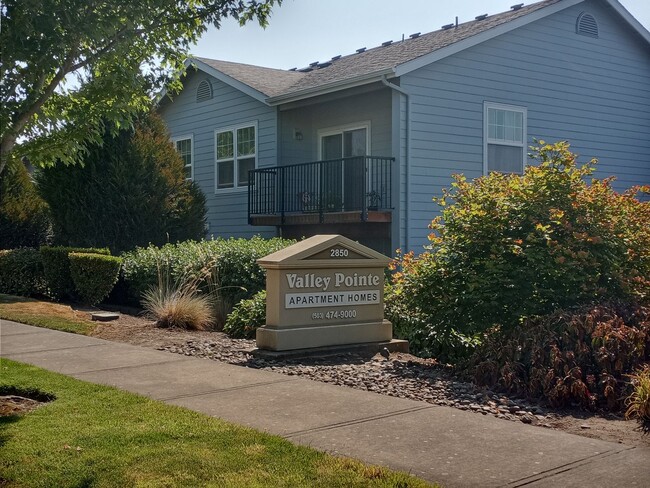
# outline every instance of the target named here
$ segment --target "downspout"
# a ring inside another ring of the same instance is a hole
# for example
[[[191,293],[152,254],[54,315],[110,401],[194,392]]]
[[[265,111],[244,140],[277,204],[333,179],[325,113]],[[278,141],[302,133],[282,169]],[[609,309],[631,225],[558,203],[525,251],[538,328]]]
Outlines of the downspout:
[[[411,124],[410,121],[410,94],[399,86],[389,82],[387,79],[386,75],[382,75],[381,80],[382,84],[391,89],[396,91],[404,96],[406,100],[406,113],[405,130],[406,134],[405,159],[405,215],[406,223],[405,221],[404,241],[405,247],[404,251],[408,253],[409,247],[409,177],[410,173],[409,168],[410,148],[411,144],[410,129]]]

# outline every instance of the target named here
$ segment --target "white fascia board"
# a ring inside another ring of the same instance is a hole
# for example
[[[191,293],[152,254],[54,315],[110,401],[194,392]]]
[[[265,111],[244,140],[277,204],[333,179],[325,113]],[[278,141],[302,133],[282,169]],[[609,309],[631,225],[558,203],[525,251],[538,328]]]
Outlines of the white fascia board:
[[[302,90],[285,95],[280,95],[275,97],[271,97],[267,99],[268,104],[272,106],[288,103],[344,90],[350,88],[376,82],[381,80],[383,76],[388,75],[394,78],[394,71],[392,67],[384,70],[352,78],[339,81],[329,84]]]
[[[650,32],[633,16],[627,10],[627,9],[616,0],[605,0],[605,2],[615,10],[623,19],[627,21],[642,38],[650,45]]]
[[[267,105],[269,105],[267,96],[242,82],[235,79],[199,60],[194,58],[188,58],[185,63],[186,67],[192,65],[204,72],[242,92],[251,97]]]
[[[398,77],[479,44],[548,16],[584,2],[586,0],[564,0],[559,2],[498,26],[430,53],[397,66],[394,74]],[[613,3],[612,0],[605,0],[609,3]]]

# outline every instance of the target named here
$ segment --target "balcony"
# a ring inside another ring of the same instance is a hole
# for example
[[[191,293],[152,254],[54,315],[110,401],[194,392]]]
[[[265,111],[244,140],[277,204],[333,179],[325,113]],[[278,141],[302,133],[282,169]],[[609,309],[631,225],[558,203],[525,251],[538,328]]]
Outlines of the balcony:
[[[254,225],[294,225],[332,223],[374,222],[390,222],[392,205],[391,191],[393,158],[369,156],[359,156],[339,159],[251,170],[249,174],[248,206],[249,224]]]

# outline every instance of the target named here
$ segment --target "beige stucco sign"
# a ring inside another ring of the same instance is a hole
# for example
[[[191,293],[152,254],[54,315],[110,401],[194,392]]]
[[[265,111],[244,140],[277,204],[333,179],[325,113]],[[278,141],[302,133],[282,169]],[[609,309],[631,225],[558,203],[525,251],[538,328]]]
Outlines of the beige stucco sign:
[[[317,235],[263,258],[257,261],[267,272],[267,324],[257,330],[257,344],[259,348],[279,351],[337,345],[390,341],[392,337],[392,324],[383,318],[383,292],[384,270],[391,259],[375,251],[340,235]]]

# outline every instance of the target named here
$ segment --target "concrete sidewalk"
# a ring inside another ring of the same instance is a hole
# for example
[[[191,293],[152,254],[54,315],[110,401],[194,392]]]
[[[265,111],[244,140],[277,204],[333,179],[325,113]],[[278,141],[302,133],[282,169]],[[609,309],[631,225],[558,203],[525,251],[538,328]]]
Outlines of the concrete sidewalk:
[[[0,320],[0,356],[34,365],[87,381],[109,385],[281,436],[299,444],[412,473],[419,477],[451,487],[650,487],[650,449],[605,442],[426,403],[396,398],[208,360],[195,358]]]

